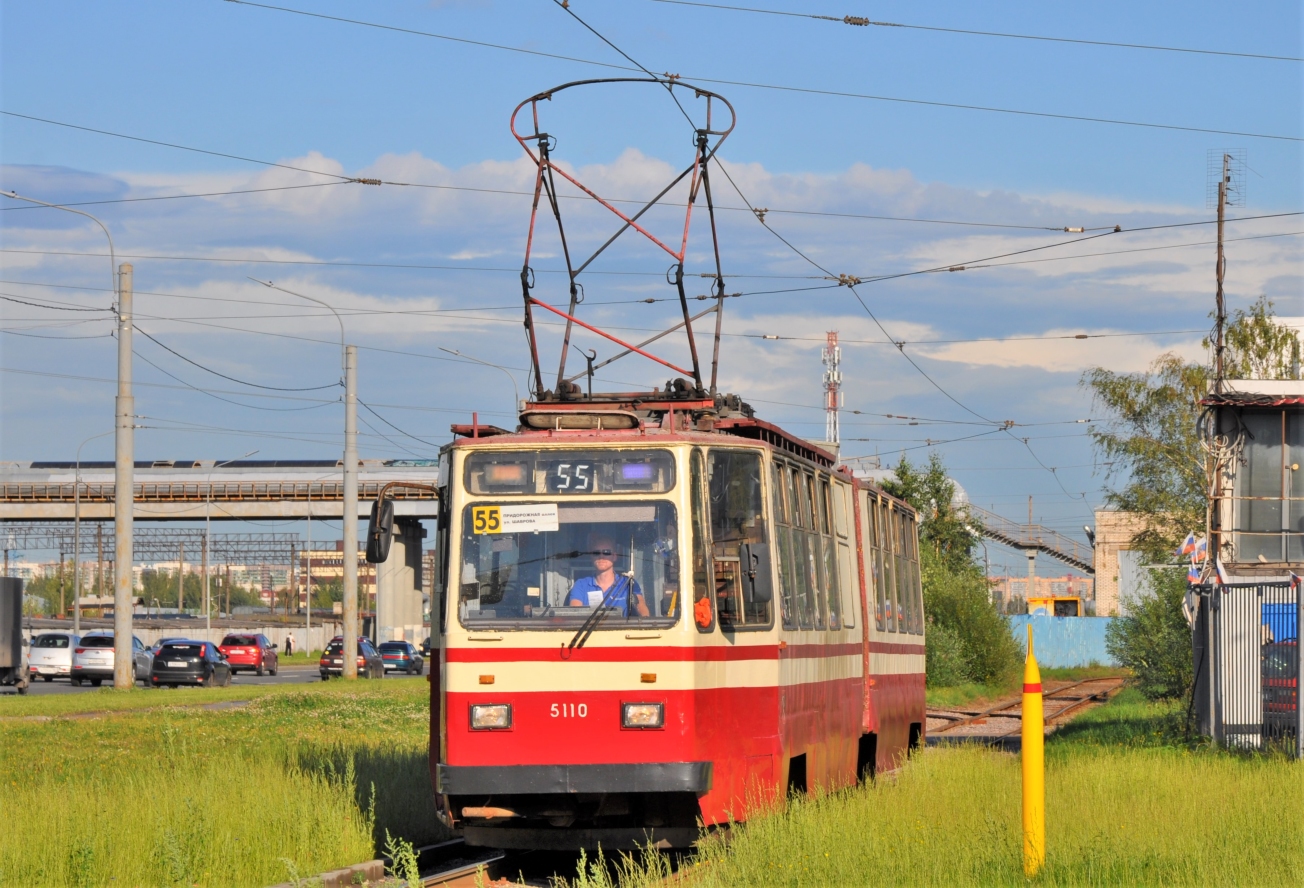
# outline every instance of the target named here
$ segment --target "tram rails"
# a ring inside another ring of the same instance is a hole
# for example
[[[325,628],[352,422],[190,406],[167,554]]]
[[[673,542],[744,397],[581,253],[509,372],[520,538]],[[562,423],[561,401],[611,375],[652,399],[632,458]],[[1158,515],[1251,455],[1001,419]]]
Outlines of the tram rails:
[[[943,743],[962,738],[1002,740],[1020,734],[1022,721],[1021,697],[1010,697],[982,710],[971,710],[960,708],[930,708],[927,713],[930,724],[928,731],[933,741]],[[1121,689],[1124,681],[1123,677],[1101,677],[1060,684],[1044,693],[1045,714],[1044,718],[1046,727],[1056,727],[1067,721],[1071,715],[1092,704],[1105,702]]]

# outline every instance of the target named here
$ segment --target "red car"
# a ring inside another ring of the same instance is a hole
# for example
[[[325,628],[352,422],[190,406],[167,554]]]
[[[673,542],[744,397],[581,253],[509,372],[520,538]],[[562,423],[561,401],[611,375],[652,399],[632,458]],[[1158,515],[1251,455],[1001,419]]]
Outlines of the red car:
[[[219,649],[228,662],[232,673],[240,671],[252,671],[260,677],[266,672],[273,676],[277,674],[279,662],[276,646],[261,634],[236,635],[232,634],[225,637]]]
[[[1265,729],[1268,736],[1277,737],[1294,733],[1297,723],[1299,700],[1299,642],[1296,638],[1264,645],[1262,649],[1262,682]]]

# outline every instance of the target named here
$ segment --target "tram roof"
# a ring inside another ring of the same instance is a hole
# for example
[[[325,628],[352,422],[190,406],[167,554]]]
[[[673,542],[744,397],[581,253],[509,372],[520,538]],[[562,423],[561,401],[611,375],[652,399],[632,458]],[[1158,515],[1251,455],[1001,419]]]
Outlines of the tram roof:
[[[831,469],[837,467],[836,455],[769,422],[757,418],[752,408],[735,395],[711,397],[679,396],[665,392],[609,393],[576,400],[528,402],[520,414],[520,423],[514,431],[483,423],[455,424],[450,428],[456,438],[451,446],[465,446],[467,442],[493,438],[495,444],[536,444],[543,440],[554,442],[590,440],[615,441],[645,441],[700,440],[700,436],[731,436],[760,442]]]

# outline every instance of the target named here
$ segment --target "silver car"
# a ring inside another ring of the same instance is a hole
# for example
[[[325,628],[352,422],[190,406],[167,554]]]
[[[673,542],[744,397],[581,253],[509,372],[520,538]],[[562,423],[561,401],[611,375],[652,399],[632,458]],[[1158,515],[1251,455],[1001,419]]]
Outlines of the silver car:
[[[74,648],[71,680],[73,685],[80,685],[84,681],[88,681],[94,686],[100,686],[105,679],[112,681],[114,677],[115,654],[113,633],[108,631],[98,631],[85,634]],[[134,665],[134,679],[147,682],[154,658],[152,652],[143,645],[139,638],[133,636],[132,642]]]
[[[29,648],[29,676],[33,681],[38,677],[49,683],[56,678],[70,678],[72,673],[73,650],[81,638],[73,633],[56,631],[43,633],[34,637]]]

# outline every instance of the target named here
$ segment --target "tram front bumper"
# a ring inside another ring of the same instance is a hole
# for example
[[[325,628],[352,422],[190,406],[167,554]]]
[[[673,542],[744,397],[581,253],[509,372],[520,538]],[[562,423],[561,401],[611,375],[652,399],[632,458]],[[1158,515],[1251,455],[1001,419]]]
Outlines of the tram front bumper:
[[[628,764],[462,766],[439,763],[437,767],[438,791],[446,795],[481,795],[629,793],[673,793],[690,792],[700,796],[711,790],[713,778],[713,762],[644,763]]]

